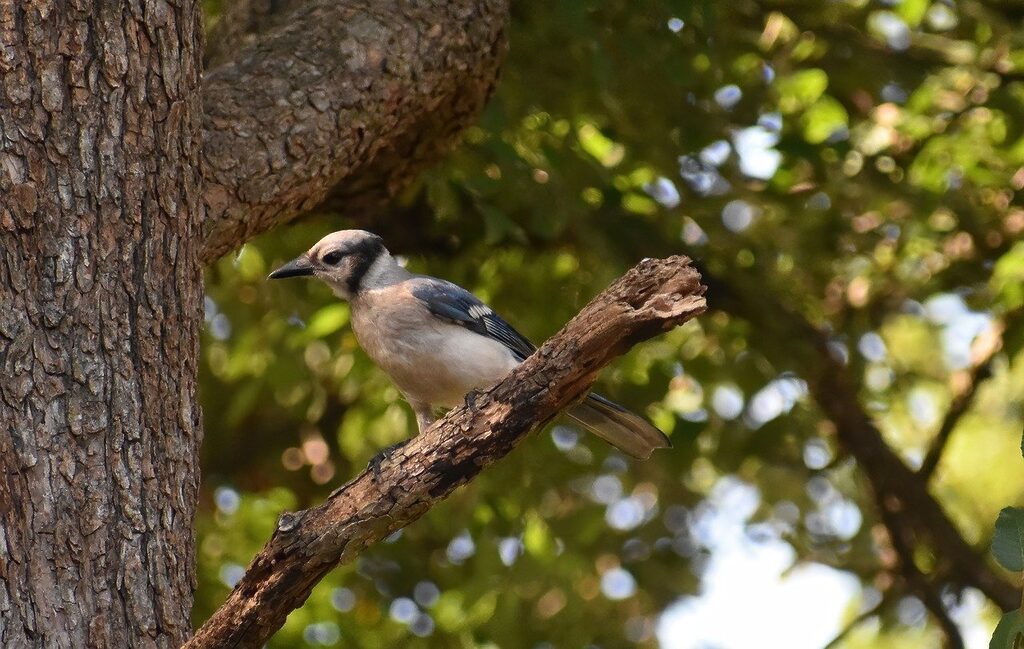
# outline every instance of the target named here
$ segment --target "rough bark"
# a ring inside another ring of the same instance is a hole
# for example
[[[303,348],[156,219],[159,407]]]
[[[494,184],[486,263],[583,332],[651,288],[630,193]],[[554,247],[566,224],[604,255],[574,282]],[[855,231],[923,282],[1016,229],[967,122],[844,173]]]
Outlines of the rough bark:
[[[490,93],[504,52],[508,0],[316,0],[306,3],[284,2],[291,11],[279,16],[264,33],[235,41],[242,44],[229,60],[208,71],[204,80],[203,166],[206,212],[204,262],[212,261],[252,237],[316,207],[330,195],[346,216],[360,216],[380,209],[425,166],[437,159],[479,112]],[[262,18],[252,29],[263,28]]]
[[[195,1],[126,0],[50,1],[0,0],[0,289],[0,647],[80,647],[177,646],[188,636],[194,577],[193,520],[198,484],[197,451],[202,431],[195,386],[202,289],[196,241],[201,226],[200,125],[200,12]]]
[[[317,507],[281,517],[276,531],[224,604],[186,646],[193,649],[219,647],[259,647],[283,624],[289,612],[302,604],[323,576],[341,562],[349,562],[368,546],[422,516],[434,504],[514,449],[527,435],[581,396],[592,384],[600,368],[635,344],[695,317],[705,309],[704,290],[697,273],[684,256],[662,260],[645,260],[597,297],[585,309],[504,380],[486,393],[470,395],[467,405],[453,410],[442,420],[381,462],[379,473],[369,469],[332,494],[328,501]]]

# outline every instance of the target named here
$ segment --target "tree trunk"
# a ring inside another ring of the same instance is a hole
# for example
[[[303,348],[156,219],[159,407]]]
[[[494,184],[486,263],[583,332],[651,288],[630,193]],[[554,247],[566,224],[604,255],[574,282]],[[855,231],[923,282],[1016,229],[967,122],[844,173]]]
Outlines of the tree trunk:
[[[199,479],[197,457],[202,428],[195,386],[202,293],[197,241],[202,216],[199,168],[201,27],[197,2],[151,0],[0,0],[0,445],[0,647],[80,647],[179,646],[189,634],[194,573],[193,520]]]

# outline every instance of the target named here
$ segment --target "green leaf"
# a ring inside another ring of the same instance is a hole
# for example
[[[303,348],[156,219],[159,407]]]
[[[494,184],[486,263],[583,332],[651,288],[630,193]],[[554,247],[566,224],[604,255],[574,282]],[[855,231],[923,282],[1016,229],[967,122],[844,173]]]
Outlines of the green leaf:
[[[477,626],[492,618],[497,604],[498,596],[497,592],[490,590],[478,598],[468,609],[465,613],[468,622],[473,626]]]
[[[237,254],[235,261],[239,274],[245,279],[250,281],[261,280],[266,275],[267,271],[265,262],[259,250],[255,246],[246,244],[242,247]]]
[[[826,94],[806,110],[801,120],[805,140],[812,144],[822,143],[838,131],[847,127],[849,118],[847,111],[838,101]]]
[[[992,543],[992,551],[998,562],[1006,569],[1017,572],[1024,570],[1024,508],[1006,507],[999,513],[995,528],[995,532]]]
[[[617,165],[622,160],[625,153],[625,149],[622,144],[616,142],[605,136],[594,124],[583,122],[578,128],[578,137],[581,148],[604,166],[609,168]]]
[[[926,13],[930,5],[929,0],[903,0],[895,9],[896,13],[903,18],[906,23],[909,27],[916,27],[920,24]]]
[[[322,338],[339,330],[347,323],[349,314],[347,305],[336,303],[324,307],[317,311],[315,315],[310,319],[306,332],[307,336],[311,338]]]
[[[461,592],[453,591],[445,591],[440,597],[432,610],[432,615],[440,628],[449,632],[455,632],[468,626],[464,612],[464,597]]]
[[[550,558],[554,551],[554,544],[548,527],[544,521],[537,515],[529,515],[526,519],[525,529],[523,535],[523,541],[525,549],[529,554],[537,558]]]
[[[525,232],[520,226],[501,211],[486,203],[480,203],[479,210],[484,217],[485,229],[485,240],[488,245],[503,243],[509,240],[523,242],[527,240]]]
[[[990,285],[1006,309],[1018,308],[1024,304],[1024,242],[1017,242],[1006,254],[1002,255],[996,263],[993,272]]]
[[[994,632],[990,642],[989,649],[1020,649],[1024,644],[1024,616],[1018,608],[1003,615],[998,624]]]
[[[821,69],[814,68],[797,72],[787,77],[779,79],[776,85],[779,96],[779,106],[783,113],[792,113],[805,108],[811,105],[820,98],[826,89],[829,81],[827,73]]]

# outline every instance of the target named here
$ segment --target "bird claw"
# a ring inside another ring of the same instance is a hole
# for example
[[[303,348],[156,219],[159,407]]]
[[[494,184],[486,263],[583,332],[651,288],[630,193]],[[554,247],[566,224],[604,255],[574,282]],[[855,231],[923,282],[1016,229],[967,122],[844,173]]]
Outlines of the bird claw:
[[[476,398],[479,394],[479,392],[475,390],[472,390],[465,394],[464,401],[464,405],[471,413],[475,413],[477,409],[476,406]]]
[[[374,476],[375,482],[380,482],[381,478],[381,470],[384,462],[390,460],[394,453],[406,445],[410,440],[407,439],[392,445],[390,445],[380,450],[369,462],[369,466]]]

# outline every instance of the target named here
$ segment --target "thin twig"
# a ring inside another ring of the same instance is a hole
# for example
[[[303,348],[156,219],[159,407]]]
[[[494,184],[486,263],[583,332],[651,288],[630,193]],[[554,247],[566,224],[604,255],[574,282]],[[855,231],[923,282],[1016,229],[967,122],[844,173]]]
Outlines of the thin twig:
[[[1015,309],[1004,316],[1001,322],[994,324],[993,339],[975,363],[970,373],[967,385],[953,400],[917,473],[926,481],[930,479],[941,460],[947,444],[957,426],[962,418],[972,407],[980,385],[991,376],[993,363],[1002,347],[1002,342],[1007,336],[1007,331],[1012,330],[1021,324],[1023,309]]]
[[[970,372],[969,382],[965,389],[954,398],[947,412],[917,473],[924,480],[929,480],[937,467],[941,459],[948,441],[964,414],[971,409],[980,384],[991,376],[992,363],[995,357],[995,349],[993,353],[986,358]]]

